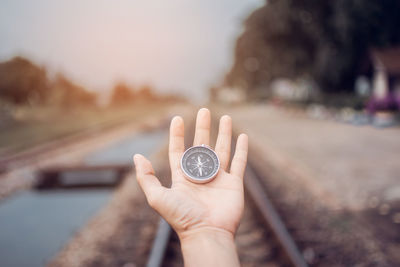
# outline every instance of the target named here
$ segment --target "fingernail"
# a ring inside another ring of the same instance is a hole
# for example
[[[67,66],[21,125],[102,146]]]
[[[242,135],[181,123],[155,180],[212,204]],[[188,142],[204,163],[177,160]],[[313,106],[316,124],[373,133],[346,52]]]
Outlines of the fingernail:
[[[210,113],[210,110],[208,108],[202,107],[204,108],[200,108],[198,112],[198,113],[202,112],[203,114],[203,112]]]
[[[223,115],[220,120],[222,121],[223,120],[231,120],[231,117],[228,115]]]
[[[137,154],[135,154],[133,158],[135,166],[136,164],[137,166],[138,160],[139,155]]]
[[[183,121],[182,117],[178,116],[174,116],[171,121],[171,125],[173,122],[174,124],[177,123],[182,123]]]

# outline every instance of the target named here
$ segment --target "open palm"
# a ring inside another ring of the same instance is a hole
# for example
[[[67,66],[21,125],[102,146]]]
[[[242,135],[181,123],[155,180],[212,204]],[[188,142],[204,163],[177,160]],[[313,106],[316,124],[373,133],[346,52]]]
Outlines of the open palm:
[[[238,226],[244,208],[243,178],[247,157],[248,137],[243,134],[238,137],[236,148],[229,173],[227,169],[229,164],[232,132],[232,122],[230,116],[223,116],[220,121],[218,137],[215,149],[220,161],[220,170],[214,180],[205,184],[195,184],[186,179],[180,167],[180,160],[185,149],[184,144],[184,125],[181,117],[175,117],[171,122],[170,132],[169,155],[171,170],[172,184],[171,188],[163,187],[155,176],[151,163],[141,155],[136,154],[134,158],[138,181],[144,192],[150,205],[171,225],[180,236],[193,231],[208,228],[216,230],[227,231],[234,234]],[[204,108],[199,110],[196,121],[196,127],[193,145],[209,145],[210,133],[210,111]]]

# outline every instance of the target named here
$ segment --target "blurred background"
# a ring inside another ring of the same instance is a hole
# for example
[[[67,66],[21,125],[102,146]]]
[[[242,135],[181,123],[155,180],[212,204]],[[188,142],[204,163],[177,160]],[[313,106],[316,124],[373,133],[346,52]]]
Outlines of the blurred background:
[[[396,0],[358,0],[316,1],[312,0],[128,1],[50,1],[4,0],[0,5],[0,266],[144,266],[147,262],[158,225],[158,217],[147,205],[134,180],[124,178],[132,176],[131,156],[137,152],[151,157],[168,185],[165,154],[169,119],[174,115],[183,115],[190,130],[198,106],[210,107],[215,123],[222,114],[232,115],[235,133],[246,132],[250,138],[250,161],[306,263],[313,266],[400,266],[400,22],[400,2]],[[255,225],[250,232],[240,230],[237,242],[243,266],[283,266],[273,249],[265,248],[256,242],[269,242]],[[172,259],[179,258],[179,252],[167,252],[170,261],[162,266],[175,266]]]

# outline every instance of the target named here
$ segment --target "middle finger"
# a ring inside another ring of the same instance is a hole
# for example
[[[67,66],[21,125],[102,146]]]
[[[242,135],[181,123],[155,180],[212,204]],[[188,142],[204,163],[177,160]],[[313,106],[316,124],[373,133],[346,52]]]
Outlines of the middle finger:
[[[210,112],[209,110],[205,108],[201,108],[198,112],[197,114],[195,131],[195,135],[193,144],[194,146],[203,145],[201,144],[209,145],[210,133],[210,127],[211,117]]]

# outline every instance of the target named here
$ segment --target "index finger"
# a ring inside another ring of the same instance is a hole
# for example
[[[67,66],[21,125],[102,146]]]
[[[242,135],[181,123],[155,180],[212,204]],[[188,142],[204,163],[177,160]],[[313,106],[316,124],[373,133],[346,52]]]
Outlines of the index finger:
[[[180,159],[183,153],[185,148],[184,143],[184,123],[182,118],[178,116],[176,116],[172,119],[170,127],[169,150],[169,158],[171,170],[172,173],[174,173],[179,169],[180,165]]]

